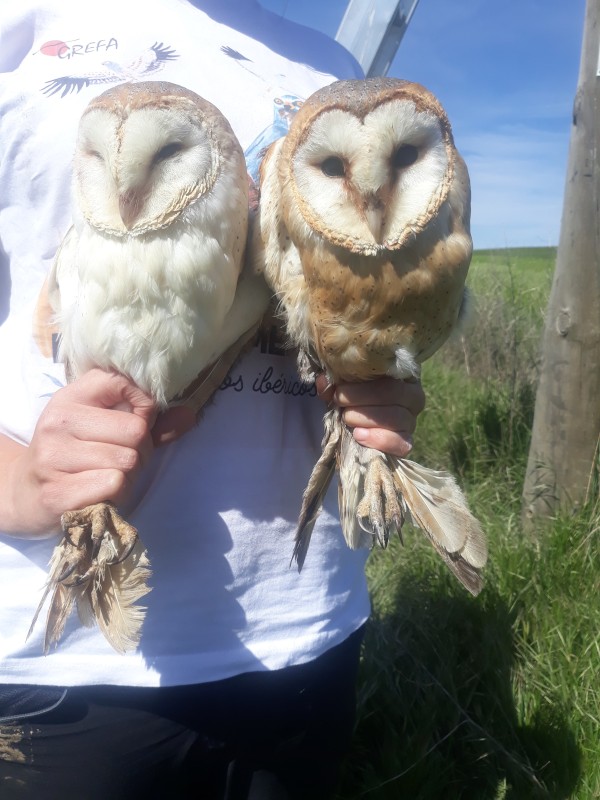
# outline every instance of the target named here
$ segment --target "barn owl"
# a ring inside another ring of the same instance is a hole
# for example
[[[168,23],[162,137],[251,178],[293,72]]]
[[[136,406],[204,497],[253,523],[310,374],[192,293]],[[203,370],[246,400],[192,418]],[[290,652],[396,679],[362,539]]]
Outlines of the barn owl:
[[[201,405],[203,385],[223,373],[256,330],[270,296],[263,279],[242,272],[248,225],[248,183],[243,152],[228,122],[215,106],[183,87],[164,82],[124,83],[105,92],[89,103],[80,120],[73,167],[74,223],[61,244],[50,275],[48,295],[61,334],[59,356],[71,381],[94,366],[124,374],[154,398],[159,409],[164,409],[175,399]],[[112,504],[100,504],[65,513],[61,521],[66,535],[54,551],[46,593],[53,592],[48,617],[45,648],[58,639],[75,601],[83,622],[96,620],[116,650],[129,650],[138,641],[143,611],[132,604],[147,591],[148,561],[134,528],[122,519]],[[128,625],[119,626],[116,606],[129,608]],[[202,373],[207,380],[194,380]],[[194,394],[185,391],[193,384]]]
[[[300,372],[307,378],[324,371],[331,384],[392,376],[401,380],[419,377],[421,363],[440,348],[457,324],[465,302],[465,280],[472,252],[470,231],[470,186],[466,167],[455,147],[448,118],[437,99],[421,85],[396,79],[377,78],[336,82],[316,92],[304,104],[290,125],[289,133],[269,147],[261,168],[259,216],[252,244],[252,259],[276,294],[291,343],[298,348]],[[399,532],[406,517],[423,530],[456,576],[475,595],[481,588],[480,571],[487,559],[486,540],[453,477],[358,445],[336,409],[326,413],[323,451],[304,494],[294,553],[301,569],[321,502],[337,466],[340,479],[340,517],[345,539],[352,548],[377,542],[386,547],[391,532]]]

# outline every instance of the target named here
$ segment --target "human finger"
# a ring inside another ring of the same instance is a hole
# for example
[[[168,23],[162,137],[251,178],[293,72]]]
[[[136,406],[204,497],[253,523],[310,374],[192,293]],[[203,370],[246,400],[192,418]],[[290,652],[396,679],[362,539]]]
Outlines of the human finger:
[[[142,417],[130,412],[91,406],[57,399],[54,403],[49,404],[41,416],[36,427],[36,440],[46,441],[69,440],[72,447],[72,440],[118,445],[139,450],[145,458],[150,455],[151,445],[148,422]]]
[[[321,373],[316,376],[315,383],[317,394],[328,406],[333,401],[335,392],[335,386],[331,384],[325,373]]]
[[[60,515],[67,510],[80,508],[100,502],[111,502],[118,504],[124,501],[131,487],[132,478],[122,471],[117,469],[96,469],[64,475],[60,482],[49,481],[40,487],[40,505],[43,509],[45,514],[60,519]]]
[[[410,434],[386,429],[378,427],[373,428],[357,427],[352,430],[354,439],[361,445],[374,449],[392,456],[396,456],[402,458],[407,456],[412,451],[412,438]]]
[[[409,435],[415,432],[417,417],[403,406],[393,405],[370,406],[351,406],[344,409],[342,413],[344,421],[349,427],[382,428],[396,432],[401,432]]]
[[[149,454],[144,450],[98,442],[81,442],[76,446],[71,447],[64,453],[60,453],[56,450],[48,455],[45,460],[45,465],[49,471],[71,474],[97,470],[115,469],[124,473],[135,473],[147,462]]]
[[[157,414],[156,405],[153,399],[139,388],[134,382],[120,374],[97,369],[91,369],[63,390],[68,392],[69,399],[88,405],[109,409],[126,409],[147,420],[153,422]]]
[[[375,380],[357,383],[341,383],[336,386],[334,401],[342,407],[355,406],[399,405],[407,409],[413,414],[418,415],[423,409],[425,405],[425,395],[420,381],[399,380],[388,377],[384,377]]]

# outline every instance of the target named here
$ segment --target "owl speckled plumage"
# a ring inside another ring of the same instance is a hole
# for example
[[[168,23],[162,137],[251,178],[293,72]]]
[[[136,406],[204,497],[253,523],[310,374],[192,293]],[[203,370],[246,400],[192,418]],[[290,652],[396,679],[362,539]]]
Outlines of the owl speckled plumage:
[[[160,410],[182,395],[204,370],[210,374],[209,384],[214,387],[214,373],[220,375],[254,333],[270,298],[263,280],[242,272],[248,225],[248,183],[243,152],[227,120],[214,105],[181,86],[165,82],[122,83],[91,100],[80,121],[74,163],[74,223],[60,246],[49,280],[48,294],[61,334],[59,357],[64,361],[69,381],[94,367],[123,373],[153,397]],[[54,551],[46,594],[52,592],[45,647],[58,639],[74,602],[84,622],[96,619],[112,645],[120,651],[136,646],[143,614],[133,603],[147,591],[148,563],[134,528],[121,518],[112,504],[100,504],[63,514],[64,538]],[[194,396],[186,395],[186,402],[198,411],[205,384],[201,383]],[[129,608],[128,624],[121,625],[121,608]]]
[[[314,93],[294,117],[288,134],[268,150],[261,168],[259,220],[253,242],[253,260],[277,295],[291,342],[299,349],[299,365],[305,377],[323,370],[332,384],[342,381],[363,381],[383,376],[417,378],[421,364],[445,342],[458,322],[465,304],[465,280],[473,249],[470,233],[470,187],[467,169],[454,144],[450,123],[439,101],[421,85],[387,77],[337,82]],[[407,517],[422,528],[452,570],[470,591],[477,594],[481,586],[480,570],[488,557],[485,538],[453,478],[358,445],[344,424],[339,411],[331,409],[326,416],[323,449],[304,496],[294,555],[302,566],[314,522],[337,465],[340,473],[340,514],[345,537],[351,548],[378,541],[383,547]]]

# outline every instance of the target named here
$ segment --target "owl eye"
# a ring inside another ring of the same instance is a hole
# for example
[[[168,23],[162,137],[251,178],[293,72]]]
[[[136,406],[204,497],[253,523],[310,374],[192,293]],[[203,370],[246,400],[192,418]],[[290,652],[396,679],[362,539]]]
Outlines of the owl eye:
[[[320,166],[323,174],[329,177],[341,177],[345,176],[345,166],[343,160],[338,157],[332,156],[325,159]]]
[[[392,159],[394,168],[401,169],[409,166],[416,162],[419,154],[418,148],[412,145],[406,144],[399,147],[395,152]]]
[[[88,155],[91,157],[100,161],[104,160],[102,156],[98,151],[91,149],[89,150],[88,151]]]
[[[182,150],[183,146],[181,142],[170,142],[162,147],[155,155],[152,162],[156,163],[165,160],[171,157],[177,153]]]

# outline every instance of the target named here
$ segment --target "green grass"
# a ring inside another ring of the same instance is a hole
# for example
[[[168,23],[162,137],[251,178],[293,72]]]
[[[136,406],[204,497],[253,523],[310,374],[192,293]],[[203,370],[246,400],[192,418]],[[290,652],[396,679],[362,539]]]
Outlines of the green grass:
[[[395,541],[387,551],[374,551],[367,566],[374,611],[366,636],[359,687],[359,713],[354,744],[343,777],[339,798],[415,798],[419,800],[525,800],[535,798],[590,800],[600,798],[600,574],[598,570],[600,505],[592,502],[577,518],[557,519],[533,534],[521,527],[521,496],[533,411],[541,331],[555,257],[554,248],[481,252],[475,254],[469,280],[476,299],[476,315],[463,337],[453,341],[425,365],[423,379],[429,402],[419,422],[414,458],[421,462],[455,472],[488,536],[490,548],[485,587],[477,599],[468,595],[449,573],[419,531],[406,530],[404,547]]]

